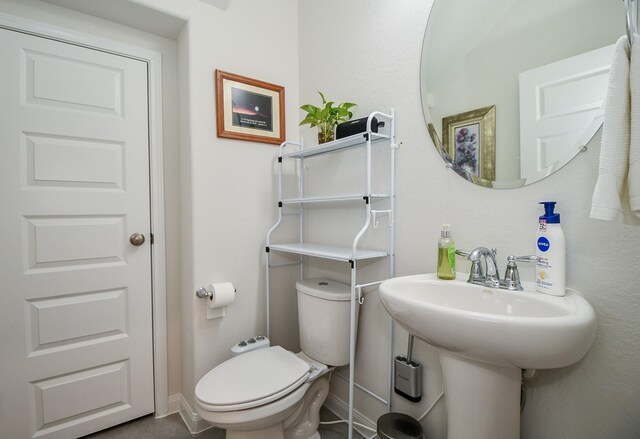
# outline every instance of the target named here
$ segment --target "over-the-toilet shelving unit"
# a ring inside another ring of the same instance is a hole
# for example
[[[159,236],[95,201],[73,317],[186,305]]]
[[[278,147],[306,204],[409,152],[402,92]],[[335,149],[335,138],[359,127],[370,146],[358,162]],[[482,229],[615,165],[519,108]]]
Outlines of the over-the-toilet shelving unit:
[[[270,259],[271,251],[299,255],[299,261],[292,264],[300,264],[300,278],[304,272],[304,257],[311,257],[348,262],[351,273],[351,304],[349,386],[349,439],[353,437],[354,391],[356,387],[387,405],[387,412],[391,409],[393,343],[393,321],[389,317],[387,396],[383,398],[355,382],[356,312],[356,302],[360,300],[362,288],[379,284],[384,279],[359,285],[357,273],[359,261],[388,258],[388,278],[394,277],[395,173],[395,154],[398,146],[395,139],[395,116],[393,108],[390,113],[374,112],[368,116],[366,131],[361,133],[309,148],[304,148],[302,143],[286,141],[281,144],[278,159],[278,219],[266,235],[266,310],[267,336],[270,332],[269,312],[270,282],[270,268],[289,264],[272,265]],[[351,150],[355,148],[364,148],[364,189],[363,193],[333,194],[325,196],[306,197],[304,183],[305,160],[330,153]],[[347,246],[342,247],[317,243],[305,242],[305,208],[311,204],[322,207],[323,202],[335,207],[336,202],[351,206],[360,202],[364,211],[364,223]],[[388,162],[383,167],[388,167],[388,190],[384,193],[372,193],[373,178],[372,165],[374,147],[388,148]],[[376,215],[387,216],[388,222],[388,241],[384,250],[360,248],[360,241],[372,226],[377,227]],[[272,242],[272,234],[281,225],[284,215],[299,215],[299,238],[296,242],[278,243]],[[288,159],[297,160],[298,196],[291,198],[283,198],[283,162]],[[374,118],[384,123],[384,128],[378,132],[373,132],[371,127]],[[385,203],[385,209],[373,209],[375,203]]]

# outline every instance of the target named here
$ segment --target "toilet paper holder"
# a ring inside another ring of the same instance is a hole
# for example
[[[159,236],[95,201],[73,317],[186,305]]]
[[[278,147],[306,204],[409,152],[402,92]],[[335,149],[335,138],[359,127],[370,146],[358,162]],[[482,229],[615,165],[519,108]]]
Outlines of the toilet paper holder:
[[[204,298],[211,299],[213,295],[213,293],[206,288],[205,287],[201,287],[197,289],[195,293],[198,298]],[[233,292],[237,293],[237,289],[235,287]]]
[[[234,302],[237,289],[229,282],[210,283],[207,287],[201,287],[196,290],[196,297],[207,299],[206,314],[206,319],[213,319],[223,317],[226,315],[226,307],[230,305]]]

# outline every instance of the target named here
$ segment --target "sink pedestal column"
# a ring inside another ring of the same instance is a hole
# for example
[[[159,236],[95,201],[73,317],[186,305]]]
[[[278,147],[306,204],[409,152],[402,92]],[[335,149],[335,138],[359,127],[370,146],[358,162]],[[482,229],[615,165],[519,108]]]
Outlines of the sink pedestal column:
[[[518,439],[520,435],[520,412],[521,368],[496,366],[463,358],[440,349],[440,360],[444,377],[447,414],[447,439]]]

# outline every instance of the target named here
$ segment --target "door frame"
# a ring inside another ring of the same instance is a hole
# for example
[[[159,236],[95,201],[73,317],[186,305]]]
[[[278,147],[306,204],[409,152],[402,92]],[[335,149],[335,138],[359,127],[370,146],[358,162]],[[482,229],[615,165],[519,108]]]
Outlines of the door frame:
[[[95,36],[65,29],[45,23],[7,14],[0,13],[0,28],[19,32],[143,61],[147,64],[148,96],[150,192],[151,232],[155,238],[151,250],[151,266],[153,353],[154,394],[155,416],[160,417],[168,414],[168,382],[166,296],[166,280],[164,194],[163,149],[161,54],[158,52]]]

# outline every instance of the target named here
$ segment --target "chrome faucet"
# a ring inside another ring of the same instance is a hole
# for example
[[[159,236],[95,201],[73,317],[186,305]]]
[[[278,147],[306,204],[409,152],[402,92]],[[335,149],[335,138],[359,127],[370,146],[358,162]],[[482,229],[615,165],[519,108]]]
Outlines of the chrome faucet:
[[[465,257],[472,262],[468,283],[487,286],[495,288],[500,288],[500,281],[495,257],[498,250],[494,249],[490,250],[485,247],[478,247],[471,251],[456,250],[456,254]],[[484,258],[485,262],[484,266],[480,263],[482,258]],[[484,267],[486,267],[486,276],[485,273]]]
[[[497,251],[496,249],[489,249],[485,247],[478,247],[473,250],[470,253],[467,257],[468,260],[472,262],[472,269],[470,275],[469,282],[496,288],[500,286],[499,275],[495,258]],[[483,257],[485,259],[486,273],[483,277],[482,275],[480,262]],[[473,269],[474,264],[480,268]],[[475,274],[479,271],[479,276]]]
[[[500,280],[496,259],[497,250],[495,248],[490,250],[485,247],[478,247],[471,251],[457,249],[455,253],[466,258],[472,263],[469,277],[467,282],[469,283],[514,291],[522,291],[523,289],[520,279],[516,261],[523,262],[530,262],[534,263],[538,260],[536,256],[517,256],[509,255],[507,259],[507,266],[504,280]],[[485,258],[486,276],[481,260]]]

